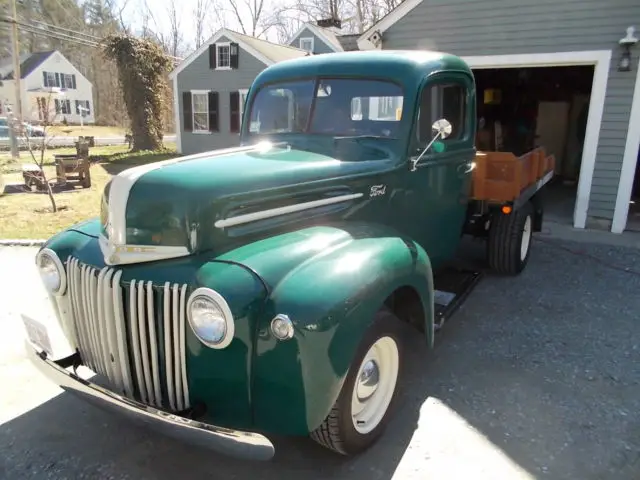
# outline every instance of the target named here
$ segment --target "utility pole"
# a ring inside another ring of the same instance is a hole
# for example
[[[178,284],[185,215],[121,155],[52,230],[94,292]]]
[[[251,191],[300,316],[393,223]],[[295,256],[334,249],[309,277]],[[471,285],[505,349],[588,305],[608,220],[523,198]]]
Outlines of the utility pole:
[[[15,94],[14,110],[13,108],[16,123],[14,129],[14,138],[21,131],[23,116],[22,112],[21,89],[21,82],[20,61],[19,46],[18,33],[16,0],[11,0],[12,4],[12,49],[13,53]],[[19,158],[19,150],[17,147],[14,153],[14,158]],[[17,137],[14,142],[17,144]]]

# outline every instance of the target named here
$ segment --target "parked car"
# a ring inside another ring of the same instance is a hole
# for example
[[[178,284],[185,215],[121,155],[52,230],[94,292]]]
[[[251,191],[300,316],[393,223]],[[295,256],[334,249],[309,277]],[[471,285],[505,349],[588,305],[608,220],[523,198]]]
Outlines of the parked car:
[[[42,127],[33,125],[27,122],[23,122],[23,126],[25,133],[28,137],[44,137],[45,135],[45,129]]]
[[[173,435],[232,455],[268,459],[275,453],[267,434],[306,435],[339,454],[358,454],[377,440],[390,420],[403,358],[400,325],[409,324],[432,346],[439,321],[434,299],[438,273],[454,258],[463,232],[486,239],[489,263],[498,272],[517,276],[528,263],[532,232],[541,229],[542,208],[536,194],[553,173],[545,170],[540,178],[531,164],[535,182],[523,189],[520,174],[515,195],[499,201],[470,193],[475,163],[476,95],[472,70],[458,57],[441,53],[373,51],[312,56],[271,65],[257,76],[248,94],[239,147],[203,153],[132,168],[114,176],[104,191],[100,216],[55,234],[39,251],[35,260],[70,348],[68,357],[54,351],[51,334],[39,320],[24,315],[30,358],[42,372],[66,390]],[[80,365],[105,377],[108,389],[78,375]]]

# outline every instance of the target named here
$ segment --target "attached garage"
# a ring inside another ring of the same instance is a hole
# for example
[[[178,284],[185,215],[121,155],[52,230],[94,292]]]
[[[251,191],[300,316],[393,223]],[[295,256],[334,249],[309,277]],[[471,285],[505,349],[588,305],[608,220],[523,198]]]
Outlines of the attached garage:
[[[616,0],[610,3],[591,0],[541,0],[537,2],[486,0],[482,2],[466,0],[405,0],[402,4],[364,33],[358,40],[359,49],[432,49],[460,55],[472,68],[476,76],[480,129],[478,142],[500,139],[506,151],[540,144],[556,156],[556,177],[547,208],[554,221],[567,222],[578,228],[602,228],[618,233],[633,226],[636,209],[640,223],[640,209],[632,198],[640,137],[639,45],[630,44],[628,49],[619,43],[621,39],[637,36],[630,24],[640,19],[640,3],[635,0]],[[629,66],[623,65],[625,56]]]

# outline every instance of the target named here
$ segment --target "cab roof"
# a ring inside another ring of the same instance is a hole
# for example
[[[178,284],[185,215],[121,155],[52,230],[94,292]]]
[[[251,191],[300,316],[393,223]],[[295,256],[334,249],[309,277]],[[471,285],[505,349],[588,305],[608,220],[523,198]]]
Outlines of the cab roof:
[[[360,76],[374,78],[385,78],[407,84],[417,84],[427,75],[433,72],[445,70],[462,71],[472,76],[471,68],[460,58],[454,55],[440,52],[425,50],[376,50],[372,51],[356,51],[321,54],[283,61],[273,65],[262,71],[255,80],[254,85],[258,85],[286,79],[319,76]]]

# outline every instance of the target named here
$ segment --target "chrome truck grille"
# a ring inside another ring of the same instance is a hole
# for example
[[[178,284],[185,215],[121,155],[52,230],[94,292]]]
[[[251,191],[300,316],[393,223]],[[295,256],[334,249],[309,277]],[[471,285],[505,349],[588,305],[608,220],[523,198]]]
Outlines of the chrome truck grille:
[[[132,280],[128,285],[120,283],[122,271],[111,268],[97,269],[82,263],[70,256],[67,262],[67,271],[73,326],[80,354],[87,367],[109,379],[112,388],[127,397],[154,406],[179,411],[189,407],[189,395],[186,371],[185,321],[187,286],[166,282],[163,287],[148,282]]]

